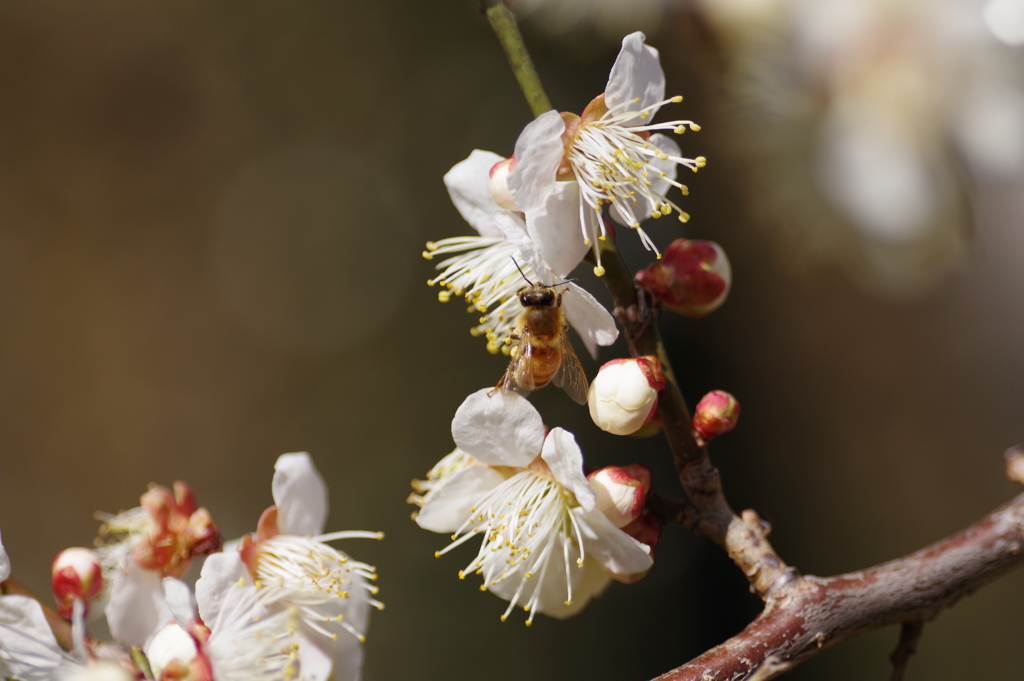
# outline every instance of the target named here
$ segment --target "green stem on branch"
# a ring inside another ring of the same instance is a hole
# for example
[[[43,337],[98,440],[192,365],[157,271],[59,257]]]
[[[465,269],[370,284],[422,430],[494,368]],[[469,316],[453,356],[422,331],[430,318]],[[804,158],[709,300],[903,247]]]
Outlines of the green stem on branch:
[[[482,0],[482,5],[488,20],[500,43],[534,117],[538,116],[553,109],[528,52],[514,16],[502,0]]]

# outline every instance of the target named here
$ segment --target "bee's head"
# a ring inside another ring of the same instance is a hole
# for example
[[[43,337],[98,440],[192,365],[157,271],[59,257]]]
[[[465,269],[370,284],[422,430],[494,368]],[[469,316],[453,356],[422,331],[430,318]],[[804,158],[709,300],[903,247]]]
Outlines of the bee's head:
[[[525,287],[518,292],[520,302],[524,307],[533,306],[553,306],[555,303],[555,293],[553,288],[540,284]]]

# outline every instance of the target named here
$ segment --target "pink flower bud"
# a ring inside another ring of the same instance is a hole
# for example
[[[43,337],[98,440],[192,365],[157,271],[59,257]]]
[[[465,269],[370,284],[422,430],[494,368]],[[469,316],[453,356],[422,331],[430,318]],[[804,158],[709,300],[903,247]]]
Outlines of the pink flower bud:
[[[98,556],[91,550],[84,548],[69,548],[58,554],[52,565],[52,587],[60,616],[67,618],[71,616],[74,600],[81,599],[87,604],[99,594],[103,584],[102,569]]]
[[[650,419],[656,410],[658,393],[664,388],[665,382],[658,359],[652,356],[613,360],[602,366],[589,389],[588,404],[593,421],[603,430],[620,435],[633,434]]]
[[[622,528],[637,519],[642,513],[650,481],[650,474],[645,467],[637,465],[626,467],[610,466],[591,473],[587,478],[597,497],[597,507],[617,528]]]
[[[638,285],[650,292],[662,306],[687,317],[696,318],[705,316],[723,304],[727,297],[731,286],[731,269],[724,251],[716,242],[676,239],[665,252],[663,258],[637,273],[635,278]]]
[[[499,206],[507,210],[518,212],[519,208],[516,205],[508,183],[509,177],[516,164],[516,160],[514,156],[507,159],[500,161],[493,166],[489,172],[489,188],[493,198]]]
[[[724,391],[716,390],[707,394],[701,399],[696,408],[692,423],[694,429],[704,440],[710,440],[731,430],[735,427],[740,413],[740,406],[737,400],[730,394]]]

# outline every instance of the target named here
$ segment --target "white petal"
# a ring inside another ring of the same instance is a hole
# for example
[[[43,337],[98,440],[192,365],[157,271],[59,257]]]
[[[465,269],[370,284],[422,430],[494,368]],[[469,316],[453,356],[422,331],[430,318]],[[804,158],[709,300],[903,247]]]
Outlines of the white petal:
[[[206,558],[202,568],[201,575],[196,584],[195,593],[200,618],[209,625],[217,619],[229,590],[236,586],[241,579],[244,583],[252,583],[249,573],[236,550],[228,552],[212,554]]]
[[[197,617],[196,603],[191,589],[183,580],[167,577],[161,581],[168,607],[173,617],[179,624],[186,625]]]
[[[484,388],[470,395],[458,409],[452,423],[452,435],[458,447],[486,465],[527,466],[540,452],[544,439],[544,426],[539,412],[524,398],[510,391],[498,391],[489,397],[492,388]]]
[[[551,284],[564,279],[582,260],[589,248],[584,241],[578,228],[580,205],[580,195],[578,182],[556,182],[554,190],[534,209],[526,213],[527,229],[529,235],[539,251],[541,259],[549,266]]]
[[[529,211],[539,206],[549,192],[553,190],[556,182],[556,172],[564,156],[564,146],[560,137],[566,128],[559,112],[549,111],[540,116],[526,126],[517,140],[515,147],[516,165],[509,179],[509,185],[517,206],[523,211]]]
[[[444,177],[444,182],[454,205],[465,220],[482,236],[495,237],[501,235],[494,221],[494,213],[502,210],[495,202],[489,188],[489,170],[504,158],[492,152],[475,149],[468,158],[452,167]]]
[[[571,605],[566,605],[564,601],[566,594],[564,587],[564,566],[563,568],[562,587],[560,591],[552,582],[544,586],[540,600],[540,611],[549,616],[558,619],[565,619],[574,615],[584,608],[593,597],[600,595],[611,582],[611,578],[596,561],[585,561],[582,570],[573,564],[570,571],[573,576],[573,599]]]
[[[640,98],[640,102],[627,106],[628,110],[638,110],[665,100],[665,77],[660,65],[658,50],[644,44],[645,35],[638,31],[625,37],[622,42],[622,48],[611,70],[605,93],[605,104],[610,108],[618,104]],[[622,125],[638,125],[642,119],[635,117]],[[653,109],[650,113],[652,118],[657,110]]]
[[[572,492],[582,507],[588,511],[596,508],[596,495],[583,473],[583,456],[573,434],[557,426],[550,431],[545,439],[541,456],[551,470],[556,481]]]
[[[9,558],[2,544],[2,540],[0,540],[0,582],[6,580],[10,574],[10,563]]]
[[[0,668],[4,668],[4,674],[17,678],[26,678],[31,670],[38,667],[54,667],[61,663],[64,656],[46,620],[40,603],[31,597],[14,595],[0,597]]]
[[[618,329],[612,316],[589,292],[575,284],[569,284],[569,290],[563,297],[563,309],[567,320],[579,335],[591,356],[596,359],[597,355],[597,346],[608,346],[614,343],[618,336]]]
[[[519,251],[521,257],[534,271],[542,283],[554,283],[549,273],[549,269],[541,255],[537,244],[529,237],[525,224],[520,217],[507,212],[496,214],[495,218],[505,240],[515,245]]]
[[[299,681],[326,681],[330,678],[333,666],[331,658],[303,636],[298,638]]]
[[[333,661],[333,681],[358,681],[361,675],[362,655],[362,645],[356,637],[348,632],[339,630],[337,640],[331,640],[319,633],[309,630],[303,623],[304,636]],[[310,610],[326,619],[336,619],[340,616],[353,627],[365,635],[368,624],[370,606],[366,601],[353,597],[308,607]],[[354,592],[362,587],[354,586],[350,589]]]
[[[617,575],[632,575],[646,572],[653,563],[648,547],[614,526],[600,511],[577,508],[572,511],[576,516],[582,532],[586,556],[595,558],[608,570]]]
[[[417,515],[416,522],[420,527],[435,532],[450,533],[459,529],[467,519],[476,503],[482,496],[502,482],[504,478],[500,473],[486,466],[473,466],[458,471],[443,481],[441,485],[431,490],[422,508]]]
[[[272,485],[273,497],[278,509],[278,527],[281,534],[306,535],[317,535],[322,533],[328,512],[328,492],[327,487],[308,453],[300,452],[281,455],[275,464],[275,472]]]
[[[171,619],[171,613],[164,595],[160,576],[158,572],[141,568],[129,559],[125,570],[117,573],[112,588],[109,602],[106,608],[106,615],[112,636],[127,645],[142,645]]]

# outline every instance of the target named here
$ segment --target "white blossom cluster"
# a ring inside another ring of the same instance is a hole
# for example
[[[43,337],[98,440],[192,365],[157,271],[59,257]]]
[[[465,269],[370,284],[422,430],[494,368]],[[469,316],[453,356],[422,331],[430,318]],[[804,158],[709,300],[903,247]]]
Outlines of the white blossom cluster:
[[[117,515],[103,516],[105,543],[95,551],[77,548],[64,551],[54,563],[54,590],[60,612],[69,623],[70,640],[59,640],[47,617],[58,617],[29,595],[0,595],[0,675],[22,681],[130,681],[137,678],[158,681],[358,681],[370,608],[383,606],[376,598],[376,569],[330,546],[327,542],[352,537],[383,538],[376,532],[323,532],[328,509],[327,488],[307,453],[292,453],[278,457],[272,484],[274,503],[260,518],[256,531],[222,547],[219,531],[207,510],[197,507],[188,486],[177,482],[173,492],[156,486],[143,495],[141,506]],[[105,616],[113,641],[97,640],[87,633],[87,620]],[[192,561],[206,557],[194,588],[182,579]],[[8,578],[11,564],[0,545],[0,581]]]
[[[579,115],[548,110],[527,125],[518,138],[512,158],[477,149],[443,176],[454,206],[478,234],[428,242],[424,258],[440,260],[430,285],[441,285],[440,301],[462,296],[479,319],[470,332],[486,338],[488,351],[510,355],[514,364],[526,351],[540,357],[538,386],[547,383],[547,372],[557,372],[558,328],[536,349],[522,339],[528,314],[519,295],[525,288],[557,289],[557,319],[572,327],[592,357],[619,337],[614,318],[594,297],[574,281],[564,281],[589,253],[596,274],[603,277],[602,244],[614,230],[604,217],[637,232],[645,248],[662,258],[658,248],[640,223],[672,215],[682,223],[690,219],[669,192],[689,193],[676,177],[680,166],[695,171],[705,165],[704,157],[684,158],[676,141],[662,132],[680,134],[701,129],[691,121],[652,122],[661,107],[683,99],[665,97],[665,79],[656,49],[646,45],[642,32],[626,36],[604,91]],[[557,427],[549,429],[525,396],[535,384],[528,365],[502,380],[524,380],[528,389],[485,388],[470,395],[457,410],[451,426],[456,448],[413,485],[416,522],[425,529],[451,535],[452,542],[435,555],[442,556],[475,539],[479,546],[458,577],[480,576],[480,588],[509,601],[502,620],[521,606],[530,626],[538,613],[561,619],[577,612],[615,580],[632,583],[649,571],[660,526],[643,510],[650,476],[641,466],[613,467],[586,476],[583,455],[572,433]],[[595,423],[612,433],[630,434],[652,418],[664,379],[630,361],[595,381],[601,399],[590,397]]]

